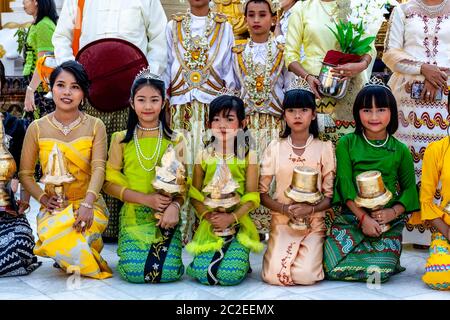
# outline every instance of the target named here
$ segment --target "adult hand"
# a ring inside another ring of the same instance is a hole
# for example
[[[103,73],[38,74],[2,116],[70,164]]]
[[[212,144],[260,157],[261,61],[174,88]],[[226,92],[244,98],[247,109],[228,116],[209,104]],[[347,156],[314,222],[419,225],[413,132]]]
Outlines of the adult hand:
[[[23,215],[24,215],[26,211],[30,208],[30,204],[27,202],[19,200],[18,202],[17,200],[18,206],[18,215],[22,216]]]
[[[363,220],[362,225],[362,232],[366,235],[370,237],[378,237],[380,236],[382,232],[381,227],[378,222],[373,219],[369,216],[368,216]]]
[[[321,85],[320,81],[314,76],[310,74],[306,76],[306,81],[307,81],[309,86],[313,92],[316,98],[320,100],[322,98],[319,92],[319,88]]]
[[[341,81],[343,81],[353,77],[357,75],[367,69],[368,65],[365,61],[361,61],[361,62],[348,63],[341,65],[339,65],[331,70],[334,76],[338,76],[342,78]]]
[[[424,102],[431,103],[435,101],[436,95],[439,89],[434,86],[430,81],[426,80],[425,80],[423,89],[420,97]]]
[[[168,229],[173,228],[178,224],[179,220],[179,211],[178,206],[170,204],[165,210],[160,220],[158,221],[157,226],[158,226],[164,229]]]
[[[229,227],[235,220],[234,216],[230,213],[218,212],[214,212],[211,217],[211,223],[213,226],[215,230],[222,231]]]
[[[447,73],[450,69],[448,68],[439,67],[434,65],[424,63],[424,64],[421,65],[421,73],[430,83],[435,89],[441,88],[443,89],[447,88],[447,81],[448,77]]]
[[[370,213],[371,217],[381,225],[386,224],[396,219],[397,216],[393,208],[386,208],[384,209],[378,210]]]
[[[168,206],[169,206],[172,201],[171,197],[157,193],[153,193],[148,195],[147,194],[145,202],[147,206],[159,212],[164,212]]]
[[[59,209],[60,208],[60,204],[58,201],[58,200],[57,196],[53,196],[49,197],[47,196],[43,196],[41,200],[41,204],[46,207],[49,212],[53,212],[55,209]]]
[[[80,206],[78,210],[76,212],[76,219],[73,225],[73,227],[77,232],[81,232],[83,233],[91,228],[92,224],[93,224],[94,214],[94,209],[92,209],[82,206]]]
[[[36,108],[34,98],[34,92],[30,91],[32,90],[27,89],[24,103],[24,110],[28,112],[32,112],[36,110]]]

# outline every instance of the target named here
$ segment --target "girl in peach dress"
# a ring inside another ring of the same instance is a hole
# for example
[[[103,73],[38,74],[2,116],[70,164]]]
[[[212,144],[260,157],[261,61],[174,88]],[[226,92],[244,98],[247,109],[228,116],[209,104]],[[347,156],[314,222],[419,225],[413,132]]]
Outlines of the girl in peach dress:
[[[276,285],[310,285],[324,278],[322,263],[323,252],[322,248],[326,233],[325,218],[325,211],[330,208],[330,204],[333,193],[333,184],[335,173],[335,159],[332,141],[323,142],[318,139],[318,126],[316,116],[316,105],[313,93],[308,90],[294,89],[286,92],[283,104],[283,117],[286,122],[286,126],[279,139],[272,141],[265,151],[262,159],[260,183],[261,203],[271,210],[272,216],[270,233],[267,250],[264,255],[262,277],[265,282]],[[305,166],[318,170],[318,190],[322,192],[324,197],[318,204],[314,205],[295,203],[285,195],[285,191],[291,184],[293,171],[296,166]],[[295,230],[288,225],[289,220],[295,220],[299,218],[305,218],[311,226],[306,230]],[[269,194],[269,187],[275,178],[276,189],[272,198]]]

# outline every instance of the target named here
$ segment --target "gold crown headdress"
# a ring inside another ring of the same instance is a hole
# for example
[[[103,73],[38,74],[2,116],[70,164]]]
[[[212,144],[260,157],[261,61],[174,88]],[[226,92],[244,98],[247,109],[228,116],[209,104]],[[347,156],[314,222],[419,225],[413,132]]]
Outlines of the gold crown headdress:
[[[296,77],[296,78],[292,80],[288,86],[286,91],[298,89],[307,91],[313,93],[313,92],[308,82],[304,79],[300,77]]]
[[[391,88],[384,83],[381,79],[375,76],[373,76],[368,82],[364,84],[364,87],[368,87],[372,86],[381,87],[385,88],[392,92]]]
[[[277,11],[281,9],[281,4],[279,0],[262,0],[268,3],[271,11],[273,14],[277,12]],[[243,7],[246,8],[249,2],[253,0],[241,0],[241,4],[243,4]]]
[[[240,98],[240,91],[229,88],[223,87],[221,90],[217,91],[217,97],[227,95],[227,96],[231,96]]]
[[[151,72],[150,67],[149,65],[147,68],[144,68],[136,75],[135,80],[142,78],[144,78],[150,80],[150,79],[162,81],[161,77]]]

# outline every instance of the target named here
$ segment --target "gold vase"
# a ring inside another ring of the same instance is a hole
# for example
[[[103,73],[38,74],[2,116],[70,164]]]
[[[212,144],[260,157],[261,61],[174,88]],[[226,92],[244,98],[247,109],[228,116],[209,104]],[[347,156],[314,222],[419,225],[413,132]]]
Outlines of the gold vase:
[[[7,211],[11,210],[11,201],[15,200],[10,198],[9,193],[6,189],[6,185],[12,178],[17,169],[15,161],[13,157],[6,147],[6,137],[3,124],[3,116],[0,112],[0,211]]]
[[[375,170],[361,173],[356,178],[357,185],[358,191],[358,195],[354,201],[357,206],[365,208],[372,212],[375,211],[380,210],[391,200],[393,196],[391,192],[386,188],[382,179],[381,172]],[[383,233],[389,230],[390,228],[389,224],[382,224],[381,227]]]
[[[297,166],[294,168],[291,185],[285,191],[285,196],[293,200],[297,203],[305,203],[314,205],[323,200],[323,194],[318,191],[317,184],[319,174],[316,169],[304,166]],[[310,229],[309,219],[302,218],[295,220],[290,220],[288,224],[292,229],[303,231]]]

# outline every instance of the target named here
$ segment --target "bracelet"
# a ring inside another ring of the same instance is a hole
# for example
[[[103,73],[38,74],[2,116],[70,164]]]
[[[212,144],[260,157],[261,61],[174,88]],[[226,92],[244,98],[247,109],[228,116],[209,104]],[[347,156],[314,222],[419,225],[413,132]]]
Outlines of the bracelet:
[[[303,78],[306,82],[309,75],[310,76],[312,75],[310,73],[307,73],[306,76],[303,77]]]
[[[32,87],[28,85],[27,88],[27,90],[31,91],[33,94],[35,91]]]
[[[93,205],[91,205],[86,202],[82,202],[81,204],[80,202],[80,206],[82,206],[89,209],[93,209],[94,208]]]
[[[170,203],[172,204],[170,205],[175,205],[177,207],[178,211],[181,211],[181,206],[178,202],[174,201]]]
[[[205,211],[200,214],[200,219],[203,219],[206,214],[210,212],[207,208]]]
[[[358,224],[358,228],[361,228],[363,222],[366,216],[366,214],[362,214],[364,215],[361,217],[361,219]]]

